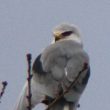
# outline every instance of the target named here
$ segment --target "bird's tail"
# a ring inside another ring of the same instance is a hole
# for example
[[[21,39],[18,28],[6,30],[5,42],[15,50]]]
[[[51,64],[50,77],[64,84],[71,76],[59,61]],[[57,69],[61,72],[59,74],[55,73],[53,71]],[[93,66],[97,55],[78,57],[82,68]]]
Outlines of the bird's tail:
[[[76,110],[76,108],[77,108],[75,103],[69,102],[63,99],[60,100],[53,105],[49,110]]]

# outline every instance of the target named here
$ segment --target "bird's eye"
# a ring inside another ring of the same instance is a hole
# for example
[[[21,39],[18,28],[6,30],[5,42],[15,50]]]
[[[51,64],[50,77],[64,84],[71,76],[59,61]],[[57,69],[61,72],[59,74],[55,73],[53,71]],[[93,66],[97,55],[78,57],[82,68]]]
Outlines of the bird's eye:
[[[67,31],[63,33],[62,32],[62,36],[68,36],[72,34],[74,32],[72,31]]]

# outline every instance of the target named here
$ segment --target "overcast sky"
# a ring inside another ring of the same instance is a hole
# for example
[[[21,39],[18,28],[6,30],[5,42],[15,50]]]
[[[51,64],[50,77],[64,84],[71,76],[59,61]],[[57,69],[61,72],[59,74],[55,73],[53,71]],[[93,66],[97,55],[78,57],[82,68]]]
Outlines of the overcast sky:
[[[91,76],[87,87],[84,93],[81,98],[80,102],[81,106],[78,110],[110,110],[110,0],[0,0],[0,81],[4,80],[8,81],[8,85],[5,93],[3,98],[2,96],[2,103],[0,103],[0,110],[13,110],[15,104],[22,88],[26,79],[27,67],[26,57],[25,57],[27,53],[32,53],[33,61],[36,57],[42,50],[44,48],[51,42],[52,38],[52,29],[57,25],[63,22],[67,22],[78,25],[81,31],[85,50],[89,53],[90,57],[91,69]]]

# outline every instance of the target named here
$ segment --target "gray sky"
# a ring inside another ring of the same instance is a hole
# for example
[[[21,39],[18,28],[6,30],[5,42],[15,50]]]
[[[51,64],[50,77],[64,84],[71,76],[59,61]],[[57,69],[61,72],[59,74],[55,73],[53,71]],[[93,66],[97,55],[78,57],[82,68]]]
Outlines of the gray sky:
[[[52,35],[51,30],[57,25],[63,22],[67,22],[75,24],[79,27],[81,31],[85,49],[90,55],[91,69],[91,77],[89,81],[88,85],[80,101],[81,106],[78,110],[110,110],[110,69],[109,71],[110,65],[110,37],[109,39],[110,33],[110,0],[0,0],[0,80],[5,80],[9,82],[6,92],[2,98],[2,103],[0,103],[0,110],[13,110],[16,101],[18,97],[24,83],[26,79],[26,74],[27,66],[26,57],[25,57],[28,52],[32,53],[34,60],[39,53],[50,43],[52,39]]]

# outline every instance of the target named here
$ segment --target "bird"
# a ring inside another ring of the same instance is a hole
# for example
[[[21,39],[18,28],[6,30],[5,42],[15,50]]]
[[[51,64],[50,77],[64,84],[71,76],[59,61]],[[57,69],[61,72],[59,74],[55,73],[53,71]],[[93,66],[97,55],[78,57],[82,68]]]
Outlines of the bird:
[[[37,104],[42,103],[44,103],[48,109],[49,104],[51,104],[55,99],[56,98],[66,91],[71,84],[75,81],[77,77],[78,77],[77,82],[72,86],[69,91],[55,103],[49,110],[76,110],[78,106],[80,98],[88,83],[88,82],[90,75],[90,62],[88,53],[84,50],[83,42],[82,41],[81,34],[79,29],[76,25],[67,23],[62,23],[54,28],[53,31],[53,38],[54,40],[39,54],[33,63],[32,70],[33,78],[32,76],[31,84],[32,100],[31,98],[32,104],[32,108],[34,108]],[[28,103],[26,99],[28,86],[27,81],[26,82],[19,98],[16,105],[15,110],[27,110],[27,107]],[[83,69],[85,64],[87,65],[87,68]],[[79,72],[80,76],[78,78]]]

